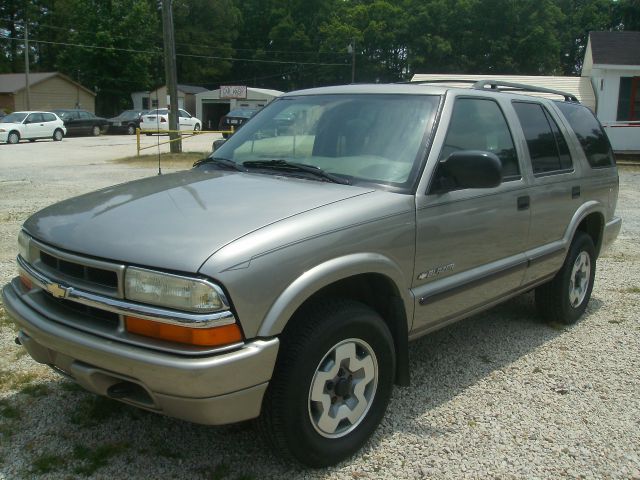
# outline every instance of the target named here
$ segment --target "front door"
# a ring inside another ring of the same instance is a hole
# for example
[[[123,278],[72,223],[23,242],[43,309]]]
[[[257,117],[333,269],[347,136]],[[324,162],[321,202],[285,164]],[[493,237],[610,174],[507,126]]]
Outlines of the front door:
[[[445,138],[440,144],[434,143],[434,147],[439,149],[438,161],[443,160],[454,151],[477,150],[495,153],[502,162],[502,184],[494,188],[449,190],[441,169],[435,168],[428,191],[416,196],[416,219],[417,223],[416,260],[413,288],[416,301],[414,332],[434,328],[438,325],[469,313],[498,299],[520,287],[526,266],[525,250],[530,220],[528,197],[515,146],[501,106],[495,99],[457,96],[445,108],[452,111]]]

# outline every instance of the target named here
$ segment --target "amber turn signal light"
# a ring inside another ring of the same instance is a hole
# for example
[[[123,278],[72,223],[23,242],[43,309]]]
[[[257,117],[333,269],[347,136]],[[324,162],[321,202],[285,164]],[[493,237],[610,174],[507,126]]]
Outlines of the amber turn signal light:
[[[240,342],[244,339],[240,328],[236,323],[227,325],[209,328],[194,328],[162,323],[131,316],[125,316],[125,323],[127,332],[143,336],[154,338],[171,342],[200,346],[218,347]]]
[[[28,291],[32,290],[33,286],[31,279],[26,276],[27,275],[21,274],[20,273],[19,277],[22,284],[24,288]]]

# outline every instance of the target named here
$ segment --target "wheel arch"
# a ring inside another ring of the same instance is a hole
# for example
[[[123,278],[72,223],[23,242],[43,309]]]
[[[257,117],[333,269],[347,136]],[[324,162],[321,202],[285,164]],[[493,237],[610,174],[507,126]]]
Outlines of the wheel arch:
[[[567,247],[570,245],[577,232],[581,231],[589,235],[593,242],[595,248],[596,258],[599,256],[602,245],[605,221],[604,207],[600,202],[592,201],[582,205],[575,214],[568,229],[568,234],[565,239]]]
[[[330,260],[305,272],[291,283],[272,305],[258,331],[258,336],[267,337],[281,334],[290,324],[290,320],[303,305],[323,297],[335,297],[346,298],[363,303],[377,312],[387,325],[393,337],[396,356],[396,383],[400,385],[409,385],[408,356],[408,334],[413,313],[413,301],[409,290],[399,287],[405,284],[404,276],[399,268],[389,259],[379,254],[365,253]]]

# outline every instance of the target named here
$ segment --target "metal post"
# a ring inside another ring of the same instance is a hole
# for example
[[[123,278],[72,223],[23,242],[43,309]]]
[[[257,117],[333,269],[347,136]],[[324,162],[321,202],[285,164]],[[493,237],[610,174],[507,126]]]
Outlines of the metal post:
[[[30,95],[30,89],[29,66],[29,51],[28,28],[28,20],[25,15],[24,28],[24,38],[25,42],[24,46],[25,54],[25,71],[26,93],[26,110],[31,110]]]
[[[182,144],[178,130],[178,111],[177,74],[173,19],[172,16],[172,0],[162,0],[163,35],[164,41],[165,74],[170,101],[169,118],[169,136],[171,140],[179,139],[170,143],[170,149],[171,153],[180,153],[182,150]]]
[[[352,45],[352,70],[351,83],[355,83],[355,75],[356,55],[355,56],[356,47],[355,38],[353,38]]]

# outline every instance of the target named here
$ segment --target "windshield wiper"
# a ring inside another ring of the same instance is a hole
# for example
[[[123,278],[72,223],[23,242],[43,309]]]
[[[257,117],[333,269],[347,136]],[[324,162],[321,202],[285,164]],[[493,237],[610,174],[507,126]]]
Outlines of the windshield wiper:
[[[278,159],[274,159],[272,160],[266,160],[246,161],[241,165],[251,168],[261,168],[278,170],[283,171],[308,173],[316,177],[335,183],[346,185],[351,185],[351,182],[347,179],[327,172],[318,167],[310,165]]]
[[[217,157],[208,157],[197,161],[192,165],[195,167],[206,164],[212,164],[243,172],[247,172],[247,168],[231,160],[225,158]]]

